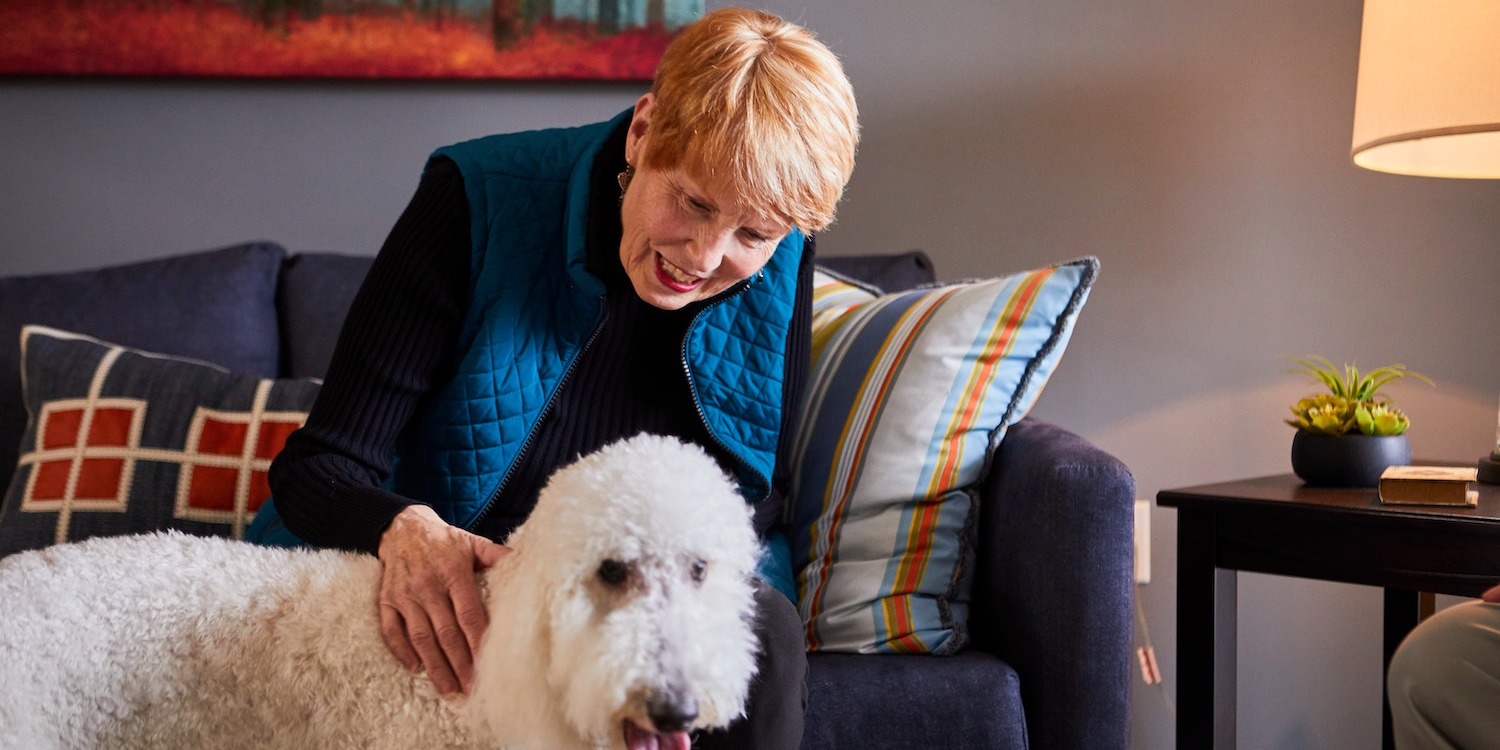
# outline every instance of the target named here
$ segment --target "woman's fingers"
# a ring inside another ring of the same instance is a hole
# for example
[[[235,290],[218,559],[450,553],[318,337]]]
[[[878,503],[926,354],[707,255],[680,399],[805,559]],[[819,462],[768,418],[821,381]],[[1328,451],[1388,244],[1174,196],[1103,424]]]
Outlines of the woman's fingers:
[[[477,654],[481,637],[488,623],[488,611],[472,575],[466,577],[461,576],[449,590],[458,622],[465,635],[471,654]],[[474,554],[475,572],[489,568],[510,552],[509,548],[477,536],[470,536]],[[467,693],[468,681],[464,686]]]
[[[504,556],[510,553],[510,548],[476,535],[472,537],[476,559],[478,563],[476,570],[486,569],[494,565]]]
[[[451,605],[430,595],[431,587],[419,583],[424,576],[409,569],[406,560],[394,556],[385,562],[379,601],[382,636],[387,646],[400,662],[410,668],[423,667],[439,693],[449,694],[459,690],[460,682],[439,638],[434,621],[442,622],[442,609],[447,605],[452,620]]]
[[[380,627],[382,638],[390,651],[406,669],[414,670],[422,666],[422,662],[411,645],[407,637],[404,617],[394,605],[382,600],[379,605]]]
[[[487,613],[477,587],[473,584],[471,580],[468,586],[454,586],[450,591],[456,638],[462,644],[462,652],[467,658],[467,664],[454,664],[467,692],[472,676],[472,655],[478,651],[480,640],[487,625]],[[454,653],[460,649],[456,646],[447,650]]]
[[[463,676],[472,674],[472,664],[467,645],[461,631],[457,628],[450,605],[446,606],[433,602],[406,619],[407,635],[435,688],[442,694],[451,694],[467,688],[467,679]]]
[[[429,507],[413,506],[401,511],[382,537],[379,554],[384,567],[379,598],[383,640],[398,660],[411,667],[419,661],[438,690],[446,694],[469,689],[473,674],[473,656],[488,621],[473,573],[484,566],[475,541],[493,544],[444,523]]]
[[[1482,594],[1481,599],[1486,602],[1491,603],[1500,603],[1500,584],[1489,589]]]

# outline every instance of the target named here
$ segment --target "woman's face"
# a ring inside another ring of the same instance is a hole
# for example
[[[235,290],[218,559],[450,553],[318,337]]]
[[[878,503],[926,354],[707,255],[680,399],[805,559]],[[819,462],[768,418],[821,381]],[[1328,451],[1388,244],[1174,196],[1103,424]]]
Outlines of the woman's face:
[[[638,167],[620,206],[623,230],[620,248],[621,262],[637,294],[646,302],[661,309],[674,310],[715,295],[760,271],[790,228],[773,219],[744,210],[730,185],[679,169],[656,170]],[[649,133],[651,94],[645,95],[637,105],[626,149],[628,162],[635,164]]]

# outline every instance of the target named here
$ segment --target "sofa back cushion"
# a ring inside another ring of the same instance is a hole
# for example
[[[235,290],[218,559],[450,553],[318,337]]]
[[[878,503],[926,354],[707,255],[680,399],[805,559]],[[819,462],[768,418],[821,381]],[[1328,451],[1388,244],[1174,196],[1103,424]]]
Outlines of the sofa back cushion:
[[[902,253],[838,256],[818,256],[817,263],[820,267],[865,283],[888,293],[907,290],[936,281],[933,262],[921,250],[912,250]]]
[[[300,253],[288,259],[282,271],[277,305],[282,339],[282,376],[324,378],[343,322],[355,296],[373,261],[373,257],[328,253]]]
[[[0,488],[10,483],[27,417],[21,394],[19,337],[23,325],[36,324],[69,330],[131,347],[194,358],[265,377],[277,375],[279,351],[275,298],[278,273],[286,253],[278,244],[261,242],[87,271],[0,279]]]

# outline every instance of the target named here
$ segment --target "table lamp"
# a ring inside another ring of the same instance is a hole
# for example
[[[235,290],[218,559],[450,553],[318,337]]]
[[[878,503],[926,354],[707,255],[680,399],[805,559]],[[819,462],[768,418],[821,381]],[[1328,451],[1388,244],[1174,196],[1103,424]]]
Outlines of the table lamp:
[[[1365,0],[1351,156],[1355,164],[1368,169],[1407,175],[1456,178],[1500,178],[1500,0]],[[1479,459],[1479,480],[1500,484],[1500,415],[1498,411],[1496,442],[1490,455]]]

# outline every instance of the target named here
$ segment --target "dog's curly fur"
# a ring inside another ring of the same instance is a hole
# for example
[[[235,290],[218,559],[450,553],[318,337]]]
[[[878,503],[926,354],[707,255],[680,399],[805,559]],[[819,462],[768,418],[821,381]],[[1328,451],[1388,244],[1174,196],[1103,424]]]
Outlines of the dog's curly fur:
[[[13,556],[0,562],[0,748],[472,748],[623,748],[627,722],[653,731],[664,714],[692,728],[723,726],[742,713],[755,666],[751,581],[757,550],[747,507],[728,478],[702,450],[667,438],[640,436],[606,448],[554,474],[530,519],[507,542],[515,550],[483,576],[491,620],[479,650],[474,688],[468,699],[439,697],[423,673],[404,670],[381,642],[376,604],[381,565],[373,557],[332,551],[287,550],[173,533],[92,540]]]

